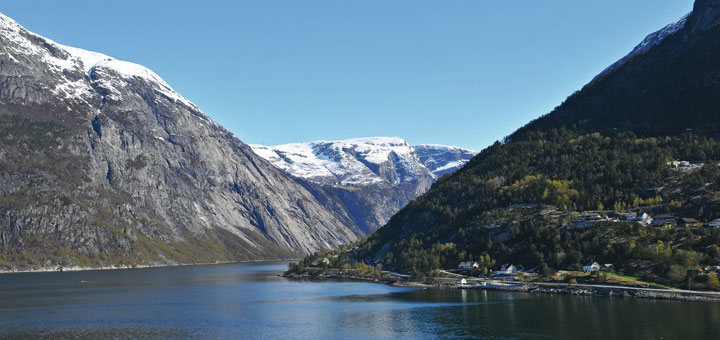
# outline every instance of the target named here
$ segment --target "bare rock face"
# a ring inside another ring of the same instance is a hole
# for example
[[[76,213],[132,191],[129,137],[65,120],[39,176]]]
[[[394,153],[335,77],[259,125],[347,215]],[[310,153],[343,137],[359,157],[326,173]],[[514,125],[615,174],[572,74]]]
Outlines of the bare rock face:
[[[431,144],[421,144],[413,147],[421,163],[430,170],[435,178],[439,178],[447,174],[450,174],[460,169],[471,159],[478,153],[475,151],[452,146],[448,146]]]
[[[429,190],[435,180],[445,174],[453,172],[461,167],[475,155],[474,151],[444,145],[422,145],[412,146],[400,137],[372,137],[333,141],[321,141],[288,144],[275,146],[251,145],[254,151],[277,167],[296,177],[301,178],[322,186],[326,192],[332,193],[343,205],[355,224],[365,233],[371,233],[385,224],[389,219],[409,202]]]
[[[311,183],[290,176],[265,161],[231,133],[214,122],[193,104],[181,96],[153,72],[141,66],[99,54],[61,45],[27,31],[11,19],[0,13],[0,255],[0,266],[21,268],[76,264],[90,266],[204,262],[285,257],[334,247],[357,239],[362,233],[329,193]]]

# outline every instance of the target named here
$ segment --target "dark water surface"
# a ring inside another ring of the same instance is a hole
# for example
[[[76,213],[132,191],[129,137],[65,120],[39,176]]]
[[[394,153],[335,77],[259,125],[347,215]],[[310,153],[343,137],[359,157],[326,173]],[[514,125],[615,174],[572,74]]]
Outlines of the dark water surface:
[[[467,290],[420,290],[357,282],[292,282],[277,276],[287,265],[280,262],[104,271],[12,274],[0,275],[0,339],[184,339],[188,338],[213,339],[484,339],[720,339],[720,304],[599,297],[556,296]]]

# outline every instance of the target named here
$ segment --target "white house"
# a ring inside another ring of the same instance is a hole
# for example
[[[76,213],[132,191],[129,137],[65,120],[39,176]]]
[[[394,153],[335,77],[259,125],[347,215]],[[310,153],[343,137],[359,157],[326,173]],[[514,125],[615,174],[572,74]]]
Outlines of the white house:
[[[654,220],[646,213],[642,213],[642,214],[634,212],[631,212],[626,215],[626,220],[629,221],[637,221],[642,225],[646,226],[651,224]]]
[[[709,227],[714,228],[720,228],[720,219],[715,219],[709,223]]]
[[[601,265],[596,262],[592,262],[594,263],[587,265],[583,267],[583,271],[586,272],[594,272],[599,270]]]
[[[631,221],[635,220],[644,221],[645,221],[651,218],[650,217],[647,213],[642,213],[642,214],[634,212],[631,212],[626,215],[626,220]]]
[[[467,283],[466,279],[465,278],[461,278],[461,279],[457,281],[457,284],[462,285],[466,285]]]
[[[479,264],[476,262],[470,261],[466,261],[468,262],[461,262],[458,266],[459,269],[463,269],[470,270],[479,268]]]
[[[495,273],[498,275],[510,275],[518,270],[517,269],[514,265],[511,264],[509,265],[506,264],[502,266],[500,270]]]

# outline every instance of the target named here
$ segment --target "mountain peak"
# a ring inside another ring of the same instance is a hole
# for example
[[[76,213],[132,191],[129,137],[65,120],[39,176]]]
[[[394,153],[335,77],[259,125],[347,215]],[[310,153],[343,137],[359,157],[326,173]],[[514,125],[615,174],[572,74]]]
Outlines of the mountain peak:
[[[151,70],[141,65],[116,59],[107,55],[100,53],[63,45],[27,30],[11,18],[0,12],[0,36],[10,42],[5,45],[4,52],[8,54],[11,60],[18,61],[19,57],[35,57],[43,61],[49,71],[59,74],[82,72],[87,79],[65,79],[69,81],[59,83],[54,91],[56,95],[72,99],[82,99],[89,94],[94,94],[93,83],[100,81],[110,95],[120,93],[117,88],[118,84],[116,77],[112,77],[106,81],[99,79],[95,71],[110,71],[114,74],[124,79],[137,78],[152,84],[156,91],[175,102],[181,103],[196,110],[200,110],[194,104],[182,96],[173,89],[159,76]]]
[[[0,196],[16,201],[0,221],[0,245],[32,250],[27,254],[49,254],[47,264],[73,260],[57,255],[56,249],[77,249],[78,258],[93,258],[97,254],[108,254],[111,262],[121,259],[143,264],[193,262],[201,258],[209,262],[237,259],[288,258],[295,252],[307,253],[332,248],[354,240],[362,233],[343,206],[320,187],[287,175],[254,154],[247,146],[177,93],[155,73],[144,66],[116,59],[101,53],[65,46],[28,31],[7,16],[0,14],[0,132],[3,137],[0,153],[1,176],[8,185],[0,185]],[[43,249],[24,245],[26,239],[42,240]],[[145,242],[142,251],[134,246],[138,241]],[[33,197],[21,202],[14,197]]]
[[[720,0],[696,0],[694,4],[694,11],[712,8],[716,8],[720,7]]]
[[[692,13],[689,21],[690,25],[689,26],[692,32],[708,28],[720,19],[720,0],[696,0],[694,4]]]
[[[397,137],[366,137],[332,141],[323,140],[303,143],[292,143],[270,147],[261,145],[251,145],[254,151],[259,155],[272,163],[277,167],[295,176],[311,180],[317,183],[327,184],[358,185],[362,186],[376,184],[385,182],[394,183],[416,180],[420,177],[432,177],[426,170],[421,168],[412,148],[404,139]],[[384,171],[384,166],[391,163],[395,164],[399,162],[403,164],[403,171]]]
[[[439,145],[426,145],[412,146],[401,137],[366,137],[332,141],[318,141],[303,143],[294,143],[274,146],[250,145],[255,152],[279,168],[295,176],[323,184],[333,184],[366,186],[381,184],[397,184],[407,182],[427,182],[423,179],[433,180],[446,173],[457,170],[475,155],[474,151]]]
[[[331,141],[324,140],[302,143],[294,143],[274,146],[250,145],[255,153],[286,173],[319,185],[339,199],[348,210],[351,216],[362,231],[369,232],[374,231],[386,223],[389,218],[417,196],[426,192],[438,177],[458,170],[474,156],[476,152],[450,146],[434,145],[424,145],[412,146],[405,139],[398,137],[365,137]]]

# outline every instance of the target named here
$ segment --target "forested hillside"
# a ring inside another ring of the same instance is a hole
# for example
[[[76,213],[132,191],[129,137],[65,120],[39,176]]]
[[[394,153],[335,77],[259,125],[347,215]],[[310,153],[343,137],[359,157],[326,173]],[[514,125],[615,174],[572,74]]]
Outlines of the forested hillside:
[[[631,133],[609,136],[598,134],[578,134],[562,128],[539,134],[524,141],[495,145],[486,150],[459,174],[442,179],[425,195],[411,203],[384,227],[362,243],[356,255],[374,264],[378,259],[384,266],[423,275],[437,268],[455,268],[459,262],[489,256],[493,261],[487,261],[488,269],[496,269],[504,263],[523,264],[526,268],[579,269],[589,260],[611,263],[629,273],[645,276],[653,281],[670,283],[684,279],[685,269],[717,263],[720,230],[703,227],[677,228],[674,223],[644,226],[636,221],[626,221],[626,213],[640,211],[655,216],[668,213],[677,217],[691,217],[706,222],[720,217],[720,169],[714,161],[720,159],[720,142],[708,137],[693,135],[658,138],[640,138]],[[588,210],[616,218],[598,222],[587,228],[574,228],[580,215]],[[685,171],[671,168],[666,162],[673,159],[690,159],[705,162],[701,168]]]
[[[460,261],[480,261],[481,273],[512,262],[545,274],[555,269],[579,270],[589,261],[611,264],[619,273],[635,275],[650,281],[679,285],[687,281],[687,273],[719,263],[720,230],[707,227],[709,222],[720,217],[720,110],[720,1],[699,0],[682,28],[649,50],[633,56],[610,72],[595,79],[553,111],[521,128],[504,140],[485,149],[459,171],[438,181],[429,192],[412,202],[392,218],[387,225],[337,258],[349,262],[358,261],[424,277],[439,268],[456,268]],[[631,212],[655,217],[655,222],[627,219]],[[680,169],[670,161],[687,161]],[[587,221],[588,216],[597,216],[597,220]]]

